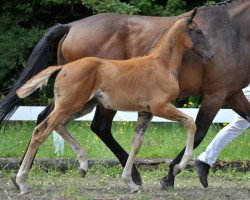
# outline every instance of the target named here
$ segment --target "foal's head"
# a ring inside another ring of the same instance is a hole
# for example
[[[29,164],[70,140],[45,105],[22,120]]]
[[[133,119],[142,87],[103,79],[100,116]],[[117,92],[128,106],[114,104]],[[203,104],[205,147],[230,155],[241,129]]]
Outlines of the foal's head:
[[[190,49],[196,53],[200,56],[206,61],[212,60],[214,52],[212,50],[210,45],[206,39],[202,31],[198,26],[197,24],[193,19],[195,16],[197,12],[197,7],[189,16],[181,18],[179,23],[177,21],[178,25],[180,23],[180,28],[183,29],[182,34],[182,41],[185,48]]]

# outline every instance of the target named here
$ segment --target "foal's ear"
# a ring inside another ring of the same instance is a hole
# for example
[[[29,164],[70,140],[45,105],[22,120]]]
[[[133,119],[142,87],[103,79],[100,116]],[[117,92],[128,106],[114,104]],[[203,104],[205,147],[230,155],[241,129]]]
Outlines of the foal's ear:
[[[189,23],[192,23],[193,18],[196,16],[198,8],[196,7],[190,15],[189,20],[188,18]]]

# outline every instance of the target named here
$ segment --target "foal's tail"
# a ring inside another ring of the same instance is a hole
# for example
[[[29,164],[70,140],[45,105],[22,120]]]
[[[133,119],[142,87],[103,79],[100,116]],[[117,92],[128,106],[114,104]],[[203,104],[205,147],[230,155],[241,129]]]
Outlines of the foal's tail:
[[[51,75],[55,72],[61,69],[62,69],[63,66],[52,66],[48,68],[39,73],[29,80],[23,85],[18,89],[17,89],[16,93],[18,97],[18,98],[23,99],[30,95],[31,94],[39,88],[42,88],[42,86],[47,85],[48,80]]]
[[[0,126],[5,122],[4,120],[8,119],[20,105],[22,101],[16,94],[16,90],[22,85],[29,79],[40,72],[41,71],[51,65],[52,51],[53,43],[58,39],[69,32],[71,26],[67,25],[57,24],[48,30],[48,31],[43,37],[36,45],[31,54],[21,75],[17,81],[11,88],[9,92],[4,98],[0,100]]]

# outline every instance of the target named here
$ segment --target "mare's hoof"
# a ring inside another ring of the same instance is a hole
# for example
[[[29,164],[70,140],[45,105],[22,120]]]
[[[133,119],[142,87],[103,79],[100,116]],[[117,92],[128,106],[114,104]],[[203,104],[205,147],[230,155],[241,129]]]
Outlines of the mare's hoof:
[[[85,177],[87,173],[88,172],[83,169],[79,169],[79,173],[82,178],[86,178]]]
[[[175,176],[181,172],[181,168],[179,164],[177,164],[176,166],[175,164],[173,171],[173,175]]]
[[[167,177],[162,178],[160,181],[161,184],[163,189],[170,189],[174,188],[174,177],[170,177],[166,176]]]
[[[210,166],[209,164],[208,166],[208,164],[201,161],[197,159],[195,159],[195,164],[197,171],[199,179],[202,184],[205,188],[208,187],[208,182],[207,177],[209,172]]]
[[[131,175],[133,182],[137,185],[142,185],[142,180],[140,174],[136,168],[134,167],[133,166]]]
[[[17,190],[20,190],[20,188],[16,181],[16,176],[15,174],[12,178],[11,176],[11,181],[12,179],[13,184]]]

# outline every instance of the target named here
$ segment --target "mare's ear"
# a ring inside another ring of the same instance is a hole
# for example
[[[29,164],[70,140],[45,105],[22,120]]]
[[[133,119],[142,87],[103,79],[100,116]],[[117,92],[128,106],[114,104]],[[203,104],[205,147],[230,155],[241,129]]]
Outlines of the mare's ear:
[[[188,20],[190,24],[191,23],[192,23],[193,18],[196,16],[198,8],[196,7],[190,15]]]

